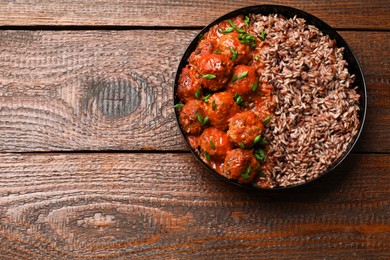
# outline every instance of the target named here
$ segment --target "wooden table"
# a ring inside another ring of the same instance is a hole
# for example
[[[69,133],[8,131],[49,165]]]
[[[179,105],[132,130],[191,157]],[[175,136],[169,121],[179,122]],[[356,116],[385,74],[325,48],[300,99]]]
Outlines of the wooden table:
[[[152,259],[168,258],[221,259],[261,258],[314,259],[369,259],[390,258],[390,1],[329,0],[325,1],[295,0],[266,2],[292,6],[311,13],[337,29],[350,45],[361,63],[366,76],[368,92],[368,114],[365,127],[359,143],[345,162],[334,172],[320,181],[301,189],[275,193],[251,193],[228,185],[205,170],[188,151],[176,125],[172,105],[173,81],[179,60],[188,44],[202,27],[221,15],[239,7],[265,3],[258,1],[220,1],[214,0],[172,1],[78,0],[56,1],[34,0],[24,1],[2,0],[0,7],[0,259],[97,259],[137,258]]]

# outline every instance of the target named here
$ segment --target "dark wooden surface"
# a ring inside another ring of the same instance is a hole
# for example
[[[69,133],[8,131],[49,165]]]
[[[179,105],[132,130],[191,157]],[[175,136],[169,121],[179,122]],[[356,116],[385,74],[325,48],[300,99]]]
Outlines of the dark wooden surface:
[[[172,106],[172,85],[178,63],[186,47],[202,26],[228,11],[248,5],[259,4],[259,1],[54,1],[35,0],[31,1],[1,1],[0,8],[0,259],[162,259],[256,259],[260,258],[291,259],[390,259],[390,1],[270,1],[266,3],[288,5],[312,13],[335,27],[350,45],[361,63],[366,76],[369,100],[366,124],[358,145],[344,163],[330,175],[308,186],[290,191],[253,193],[228,185],[205,170],[188,151],[174,121]]]

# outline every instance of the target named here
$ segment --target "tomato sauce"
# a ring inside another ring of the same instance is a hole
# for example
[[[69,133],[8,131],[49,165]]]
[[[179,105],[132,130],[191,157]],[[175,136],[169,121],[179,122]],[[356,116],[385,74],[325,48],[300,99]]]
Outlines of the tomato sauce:
[[[241,183],[256,183],[260,186],[265,185],[267,180],[262,172],[262,167],[266,167],[264,163],[267,147],[267,141],[261,138],[264,128],[272,115],[274,104],[272,95],[274,87],[264,80],[258,81],[264,66],[258,55],[261,51],[262,45],[261,38],[249,29],[249,17],[239,16],[232,19],[224,21],[212,27],[199,42],[196,49],[190,56],[187,66],[183,69],[179,79],[177,93],[180,103],[176,105],[179,110],[179,123],[186,135],[187,140],[190,145],[208,165],[221,175]]]

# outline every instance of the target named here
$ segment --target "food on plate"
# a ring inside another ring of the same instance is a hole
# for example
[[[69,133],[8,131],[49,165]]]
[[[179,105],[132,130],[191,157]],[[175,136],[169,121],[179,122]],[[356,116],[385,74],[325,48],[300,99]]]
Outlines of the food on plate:
[[[206,100],[205,105],[206,113],[210,120],[210,125],[215,127],[223,131],[225,131],[228,127],[228,122],[236,113],[240,111],[240,108],[234,100],[234,95],[225,91],[221,91],[223,92],[218,92],[213,94]]]
[[[188,63],[181,71],[178,79],[176,96],[179,101],[175,106],[179,119],[179,123],[191,147],[196,151],[203,161],[221,175],[242,184],[250,184],[259,188],[270,188],[290,186],[309,181],[323,173],[346,152],[348,146],[358,132],[359,122],[358,114],[360,97],[354,85],[354,76],[348,72],[347,64],[343,57],[343,48],[338,48],[335,41],[301,18],[288,18],[275,14],[270,15],[252,14],[248,16],[242,15],[220,22],[209,29],[199,41],[197,46],[188,59]]]
[[[230,179],[234,179],[241,183],[250,183],[256,176],[260,170],[260,165],[253,154],[251,150],[246,150],[239,148],[235,148],[237,149],[230,150],[227,154],[225,158],[223,170],[221,174]]]
[[[263,124],[253,111],[248,110],[243,112],[238,113],[230,120],[228,129],[227,134],[230,140],[237,145],[243,148],[251,148],[257,143],[261,140],[261,135],[263,132],[264,127]]]
[[[184,106],[181,111],[179,119],[180,124],[183,130],[186,134],[197,135],[201,134],[202,131],[204,127],[204,111],[202,102],[197,100],[189,100]],[[202,120],[199,119],[201,118]]]
[[[212,161],[210,160],[216,161],[223,160],[225,157],[228,151],[232,149],[232,143],[228,139],[227,135],[225,132],[212,127],[211,127],[204,130],[200,137],[200,149],[204,157],[208,161]]]

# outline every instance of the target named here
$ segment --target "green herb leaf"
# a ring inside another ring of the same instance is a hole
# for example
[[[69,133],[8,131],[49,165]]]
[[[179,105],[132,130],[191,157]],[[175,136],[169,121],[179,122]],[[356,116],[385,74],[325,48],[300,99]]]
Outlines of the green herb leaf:
[[[248,75],[248,71],[246,71],[242,73],[237,77],[240,79],[244,78]]]
[[[243,142],[240,142],[239,145],[241,148],[244,148],[245,146]]]
[[[199,90],[198,89],[195,93],[196,100],[197,99],[199,99],[201,95],[201,91]]]
[[[258,83],[256,81],[252,86],[252,91],[255,92],[256,91],[258,87]]]
[[[207,103],[212,94],[208,94],[207,96],[203,98],[206,103]]]
[[[181,109],[183,106],[184,108],[184,104],[180,103],[179,103],[175,105],[174,104],[174,108]]]
[[[246,31],[245,30],[241,28],[237,28],[236,30],[240,33],[245,33]]]
[[[232,27],[228,27],[228,28],[224,30],[220,30],[221,33],[226,34],[230,33],[234,31],[234,28]]]
[[[203,117],[198,111],[197,116],[198,120],[202,125],[203,123]]]
[[[248,179],[249,177],[249,175],[251,171],[251,166],[249,166],[245,172],[246,173],[242,173],[241,175],[244,179]]]
[[[205,74],[207,75],[203,75],[202,78],[210,79],[214,79],[217,77],[215,75],[211,74]]]
[[[242,97],[240,96],[238,96],[236,100],[237,103],[239,104],[243,102]]]
[[[210,161],[210,155],[205,149],[204,154],[205,156],[208,161]]]
[[[261,139],[260,142],[261,145],[267,145],[268,143],[269,142],[264,139]]]
[[[244,21],[247,27],[248,26],[249,28],[249,22],[250,20],[248,16],[246,16],[245,19],[245,21]]]
[[[255,150],[255,156],[258,161],[261,162],[265,159],[265,154],[263,150],[261,149],[257,149],[259,150]]]
[[[262,40],[265,40],[266,34],[265,36],[265,32],[264,29],[261,33],[261,36]]]
[[[230,46],[230,51],[232,52],[232,56],[231,60],[234,61],[237,57],[238,53],[234,48]]]
[[[200,35],[199,33],[198,39],[201,40],[202,39],[204,35],[201,33]]]
[[[261,135],[259,135],[255,137],[254,142],[255,144],[259,142],[261,139]]]
[[[270,120],[270,116],[268,115],[263,121],[264,124],[267,124]]]
[[[209,119],[209,117],[207,116],[203,118],[202,126],[203,125],[204,125],[208,123]]]
[[[235,29],[237,28],[231,19],[229,19],[228,22],[234,30]]]
[[[213,100],[212,105],[212,110],[215,110],[216,108],[216,102],[217,101]]]
[[[243,101],[242,97],[237,93],[236,93],[233,98],[238,105],[244,107],[246,107],[245,103]]]
[[[212,140],[210,140],[210,147],[214,150],[215,150],[215,146]]]
[[[232,82],[234,82],[238,79],[238,75],[234,75],[232,79]]]
[[[236,30],[240,33],[245,33],[246,31],[244,29],[238,28],[237,27],[230,18],[228,21],[232,28]]]
[[[214,54],[220,54],[222,52],[220,50],[216,50],[215,49]]]
[[[242,45],[243,44],[248,44],[252,47],[255,47],[256,45],[256,38],[253,36],[247,33],[243,34],[242,34],[237,37],[241,40]]]
[[[254,56],[254,58],[257,62],[259,59],[259,57],[258,56]]]
[[[243,173],[241,175],[244,179],[248,179],[249,178],[249,174]]]

